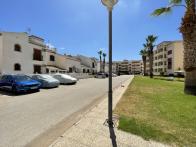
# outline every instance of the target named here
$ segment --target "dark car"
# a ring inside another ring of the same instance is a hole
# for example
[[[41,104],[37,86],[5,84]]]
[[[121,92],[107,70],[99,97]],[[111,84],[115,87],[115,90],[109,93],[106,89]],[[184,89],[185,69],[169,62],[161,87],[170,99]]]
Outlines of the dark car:
[[[40,83],[37,81],[32,79],[28,76],[24,75],[3,75],[2,77],[1,75],[0,82],[0,87],[1,89],[5,89],[11,91],[15,93],[24,92],[35,90],[38,91],[40,89],[41,83]]]

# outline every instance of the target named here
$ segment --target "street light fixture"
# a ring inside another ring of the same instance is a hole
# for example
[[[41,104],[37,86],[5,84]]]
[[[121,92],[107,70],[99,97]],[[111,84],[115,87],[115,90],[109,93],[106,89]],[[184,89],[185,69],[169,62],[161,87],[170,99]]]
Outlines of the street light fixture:
[[[112,11],[115,4],[117,4],[118,0],[101,0],[103,5],[107,7],[109,15],[109,83],[108,100],[108,120],[107,120],[109,127],[113,127],[113,122],[112,109],[113,111],[112,106],[113,100],[112,100],[113,95],[112,86]]]

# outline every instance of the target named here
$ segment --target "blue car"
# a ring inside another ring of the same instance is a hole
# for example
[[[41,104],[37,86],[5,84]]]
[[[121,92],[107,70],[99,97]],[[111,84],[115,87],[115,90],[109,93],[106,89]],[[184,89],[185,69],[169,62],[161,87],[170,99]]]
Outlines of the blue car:
[[[0,82],[0,88],[3,89],[9,90],[15,93],[31,91],[34,90],[39,91],[41,85],[42,84],[37,81],[32,79],[28,76],[24,75],[3,75],[2,77],[1,75]]]

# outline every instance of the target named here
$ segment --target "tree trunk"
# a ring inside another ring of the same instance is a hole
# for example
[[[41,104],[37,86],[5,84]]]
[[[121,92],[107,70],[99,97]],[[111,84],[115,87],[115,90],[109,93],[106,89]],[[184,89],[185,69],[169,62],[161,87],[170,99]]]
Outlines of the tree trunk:
[[[190,94],[196,95],[196,23],[195,4],[195,0],[193,0],[192,3],[192,4],[187,10],[183,19],[182,20],[182,24],[180,28],[180,32],[181,32],[183,36],[184,46],[184,60],[185,78],[185,89],[184,87],[185,93]]]
[[[105,74],[105,60],[104,58],[103,65],[103,71]]]
[[[100,54],[100,72],[102,72],[102,59]]]
[[[143,68],[144,72],[144,76],[146,76],[146,56],[143,56],[142,59],[143,59],[143,63],[144,69]]]
[[[150,51],[150,57],[149,55],[150,65],[150,78],[153,78],[153,51]]]
[[[186,71],[185,85],[185,89],[184,89],[186,94],[196,95],[196,69],[190,71]]]

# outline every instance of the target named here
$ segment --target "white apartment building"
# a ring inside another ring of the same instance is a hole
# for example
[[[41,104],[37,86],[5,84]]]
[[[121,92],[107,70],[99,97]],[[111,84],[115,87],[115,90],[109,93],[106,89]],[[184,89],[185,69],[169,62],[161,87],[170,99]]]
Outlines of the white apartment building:
[[[41,53],[44,46],[44,44],[42,44],[42,39],[37,37],[32,36],[28,36],[28,34],[26,33],[3,32],[2,32],[0,32],[0,73],[25,73],[29,74],[34,73],[34,71],[42,70],[39,68],[43,63],[43,57]],[[37,60],[34,60],[35,55]]]
[[[58,54],[55,48],[53,49],[49,48],[44,42],[44,39],[41,38],[33,35],[30,36],[26,33],[4,32],[0,32],[0,74],[7,73],[25,74],[42,73],[54,73],[59,72],[63,73],[68,72],[80,72],[82,71],[82,67],[80,59],[70,56],[69,56]]]
[[[98,69],[98,59],[92,57],[91,59],[91,57],[87,57],[82,55],[79,55],[75,57],[80,60],[81,64],[81,69],[83,73],[90,73],[94,74],[97,73]]]

